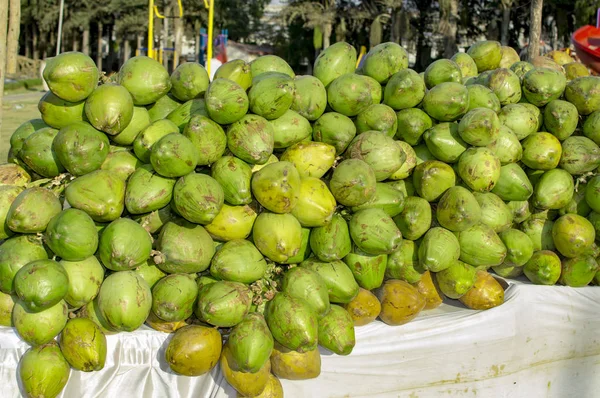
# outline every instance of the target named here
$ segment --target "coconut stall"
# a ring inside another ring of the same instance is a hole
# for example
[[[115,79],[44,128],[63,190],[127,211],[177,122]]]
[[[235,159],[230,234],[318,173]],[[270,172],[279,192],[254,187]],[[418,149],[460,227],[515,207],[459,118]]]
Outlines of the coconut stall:
[[[0,165],[0,371],[6,397],[223,396],[437,396],[442,393],[526,396],[548,391],[551,396],[592,396],[598,387],[600,300],[597,236],[600,226],[600,80],[566,54],[557,51],[524,63],[513,49],[485,40],[450,58],[435,61],[421,74],[409,68],[406,50],[394,42],[372,47],[358,67],[356,48],[342,41],[329,46],[316,59],[312,76],[297,76],[283,58],[268,54],[252,61],[232,60],[219,67],[213,81],[198,63],[183,63],[170,75],[160,63],[143,55],[132,58],[111,79],[101,78],[93,60],[79,52],[67,52],[50,59],[43,73],[50,90],[40,101],[38,114],[13,132],[8,163]]]

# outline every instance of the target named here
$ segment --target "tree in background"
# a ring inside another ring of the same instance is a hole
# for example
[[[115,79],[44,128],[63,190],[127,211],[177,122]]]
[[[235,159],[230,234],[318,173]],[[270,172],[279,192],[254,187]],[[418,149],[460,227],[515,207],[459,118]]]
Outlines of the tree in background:
[[[17,73],[17,57],[19,50],[20,21],[21,13],[21,0],[10,0],[9,11],[8,29],[6,47],[7,56],[6,73],[9,75],[13,75]]]

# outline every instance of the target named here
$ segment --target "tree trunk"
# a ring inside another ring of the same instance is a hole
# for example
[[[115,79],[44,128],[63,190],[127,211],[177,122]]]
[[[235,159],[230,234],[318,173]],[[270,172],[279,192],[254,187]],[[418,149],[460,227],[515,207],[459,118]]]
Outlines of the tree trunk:
[[[106,68],[108,73],[112,72],[115,58],[115,56],[113,34],[114,25],[109,23],[107,31],[108,39],[108,55]]]
[[[401,33],[401,8],[394,8],[391,15],[390,39],[390,41],[396,43],[400,43]]]
[[[332,32],[332,24],[330,23],[324,23],[323,26],[323,50],[329,47],[330,45],[330,40]]]
[[[450,5],[447,30],[445,33],[444,42],[444,58],[450,58],[459,51],[456,42],[457,33],[458,11],[458,0],[451,0]]]
[[[509,42],[509,33],[510,21],[511,7],[509,6],[502,6],[502,14],[503,12],[501,31],[501,43],[503,46],[507,46]]]
[[[2,131],[2,105],[2,100],[4,89],[6,58],[7,21],[8,19],[8,0],[0,0],[0,131]],[[4,144],[9,141],[9,134],[7,130],[0,138],[0,142],[4,143],[0,147],[0,161],[3,162],[6,160],[8,151],[8,145]]]
[[[98,36],[97,39],[97,49],[96,64],[100,73],[102,70],[102,44],[103,24],[100,22],[98,22],[97,29]]]
[[[183,32],[184,26],[182,18],[174,18],[174,49],[173,70],[179,65],[179,60],[182,55],[183,49]],[[178,16],[178,9],[175,1],[172,6],[172,12]],[[177,12],[174,11],[177,10]]]
[[[197,19],[194,23],[195,35],[195,62],[200,62],[200,55],[201,51],[200,44],[201,43],[200,36],[200,32],[201,26],[200,21],[201,20]]]
[[[79,33],[80,32],[76,31],[73,33],[72,40],[72,51],[79,51],[79,39],[78,35]]]
[[[19,43],[21,6],[20,0],[10,0],[10,10],[8,28],[7,41],[6,43],[7,47],[6,51],[7,57],[6,73],[10,75],[17,73],[17,59]]]
[[[37,26],[33,24],[32,29],[32,42],[33,58],[34,60],[38,60],[40,54],[38,44],[39,46],[38,39],[38,35]]]
[[[130,57],[130,51],[131,53],[129,37],[126,36],[124,39],[123,48],[123,63],[125,63]]]
[[[30,43],[31,27],[26,26],[25,29],[25,41],[24,39],[25,45],[25,57],[30,58],[31,58],[31,48]]]
[[[136,51],[136,56],[138,55],[142,55],[143,40],[143,36],[138,34],[137,36]]]
[[[528,59],[531,60],[539,55],[540,42],[542,23],[542,16],[543,0],[531,0],[531,6],[530,29],[529,36]]]
[[[84,28],[82,38],[82,49],[83,53],[89,56],[90,52],[90,47],[89,43],[90,35],[89,23],[87,23]]]

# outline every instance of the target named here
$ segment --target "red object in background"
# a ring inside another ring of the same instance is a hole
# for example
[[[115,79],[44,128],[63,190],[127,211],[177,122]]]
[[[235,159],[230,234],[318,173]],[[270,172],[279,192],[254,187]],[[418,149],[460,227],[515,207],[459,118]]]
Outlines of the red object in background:
[[[219,46],[219,52],[217,56],[216,57],[220,62],[224,64],[224,63],[228,62],[227,53],[225,45],[222,42]]]
[[[586,25],[575,31],[572,36],[572,41],[575,47],[577,55],[580,59],[582,63],[591,68],[597,73],[600,73],[600,29],[590,25]]]

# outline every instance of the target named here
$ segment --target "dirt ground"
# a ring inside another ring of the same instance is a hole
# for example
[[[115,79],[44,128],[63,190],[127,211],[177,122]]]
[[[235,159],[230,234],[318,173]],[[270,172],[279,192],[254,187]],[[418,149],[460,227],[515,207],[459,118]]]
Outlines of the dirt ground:
[[[17,93],[12,93],[3,97],[2,112],[0,122],[0,164],[5,163],[10,146],[10,137],[16,128],[24,122],[31,119],[40,118],[40,116],[37,105],[44,92],[40,91],[24,91]]]

